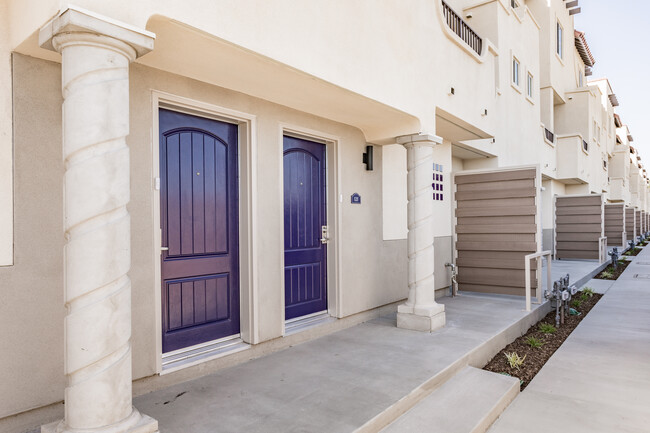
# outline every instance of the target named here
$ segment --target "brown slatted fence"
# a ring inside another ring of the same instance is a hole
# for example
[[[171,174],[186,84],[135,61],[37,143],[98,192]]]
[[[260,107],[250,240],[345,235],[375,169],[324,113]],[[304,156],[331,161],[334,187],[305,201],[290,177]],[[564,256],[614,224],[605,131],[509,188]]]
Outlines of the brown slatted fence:
[[[598,194],[589,195],[555,196],[555,259],[600,259],[600,244],[599,239],[604,236],[604,207],[602,195]]]
[[[614,204],[605,204],[605,235],[607,239],[608,246],[624,246],[626,243],[624,239],[625,225],[625,205],[616,203]]]
[[[641,219],[641,211],[639,210],[635,210],[636,230],[634,239],[636,243],[638,240],[638,236],[642,235],[642,231],[643,225]]]
[[[628,241],[636,239],[636,227],[637,227],[636,223],[635,212],[633,208],[626,206],[626,237]]]
[[[473,173],[458,173],[454,176],[456,208],[456,243],[459,289],[465,291],[518,295],[525,296],[524,256],[538,251],[540,241],[537,224],[539,177],[536,167],[514,170]],[[531,265],[531,286],[534,290],[537,286],[535,260]]]

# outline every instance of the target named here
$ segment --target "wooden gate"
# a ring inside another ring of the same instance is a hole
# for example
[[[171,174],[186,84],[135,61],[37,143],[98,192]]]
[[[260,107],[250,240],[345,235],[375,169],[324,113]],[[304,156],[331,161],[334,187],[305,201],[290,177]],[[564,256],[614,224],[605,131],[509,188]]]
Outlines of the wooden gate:
[[[459,289],[465,291],[520,295],[525,295],[525,255],[538,252],[541,247],[541,235],[538,212],[541,180],[538,168],[534,167],[483,172],[462,172],[454,175],[456,209],[455,214],[456,219],[455,232]],[[536,267],[534,262],[531,271],[531,288],[537,288]]]
[[[588,259],[603,260],[603,253],[601,245],[601,239],[605,235],[603,195],[598,194],[585,195],[555,196],[555,259]]]
[[[626,240],[628,241],[636,239],[636,231],[637,225],[636,221],[634,208],[626,206]]]
[[[605,235],[607,238],[607,242],[609,246],[624,246],[628,243],[626,241],[625,224],[626,220],[625,205],[621,203],[617,203],[613,204],[605,204]]]

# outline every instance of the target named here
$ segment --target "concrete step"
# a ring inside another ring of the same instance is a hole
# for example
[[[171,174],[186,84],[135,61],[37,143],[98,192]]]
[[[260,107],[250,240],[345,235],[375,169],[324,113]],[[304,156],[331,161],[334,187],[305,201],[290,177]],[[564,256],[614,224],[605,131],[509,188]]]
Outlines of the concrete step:
[[[519,393],[520,385],[518,379],[482,370],[472,367],[466,367],[442,385],[432,393],[381,431],[383,433],[432,433],[436,432],[445,433],[484,433]]]

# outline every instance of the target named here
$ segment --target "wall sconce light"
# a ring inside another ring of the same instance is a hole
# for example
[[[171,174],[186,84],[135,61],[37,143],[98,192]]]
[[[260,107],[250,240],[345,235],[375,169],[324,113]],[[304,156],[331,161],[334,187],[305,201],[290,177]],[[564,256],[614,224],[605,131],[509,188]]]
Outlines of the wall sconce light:
[[[373,147],[372,145],[368,145],[367,147],[366,145],[366,151],[363,155],[363,162],[366,166],[366,170],[368,171],[372,171],[373,169]]]

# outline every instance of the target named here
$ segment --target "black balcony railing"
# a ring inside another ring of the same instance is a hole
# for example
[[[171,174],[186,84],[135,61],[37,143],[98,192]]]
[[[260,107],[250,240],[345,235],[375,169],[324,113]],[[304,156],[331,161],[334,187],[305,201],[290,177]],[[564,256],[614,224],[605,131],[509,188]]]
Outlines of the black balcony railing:
[[[545,137],[549,142],[554,143],[555,141],[555,134],[546,128],[544,129],[545,133]]]
[[[443,14],[447,24],[451,30],[455,33],[468,45],[477,53],[480,55],[482,51],[482,38],[478,36],[478,34],[472,30],[466,22],[443,0],[442,0]]]

